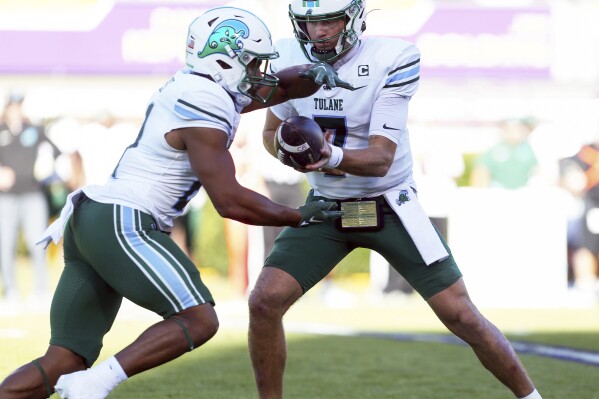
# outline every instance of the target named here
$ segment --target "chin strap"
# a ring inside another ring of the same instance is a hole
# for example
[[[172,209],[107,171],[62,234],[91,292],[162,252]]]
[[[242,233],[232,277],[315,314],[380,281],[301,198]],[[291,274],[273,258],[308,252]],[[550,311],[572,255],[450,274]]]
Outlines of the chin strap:
[[[49,398],[52,394],[53,392],[48,378],[44,370],[39,363],[37,359],[32,361],[32,364],[38,369],[42,376],[47,392],[47,397]]]
[[[325,52],[317,52],[313,45],[310,50],[311,55],[315,58],[314,59],[318,61],[325,62],[330,59],[336,57],[337,53],[336,53],[335,49],[328,50]]]

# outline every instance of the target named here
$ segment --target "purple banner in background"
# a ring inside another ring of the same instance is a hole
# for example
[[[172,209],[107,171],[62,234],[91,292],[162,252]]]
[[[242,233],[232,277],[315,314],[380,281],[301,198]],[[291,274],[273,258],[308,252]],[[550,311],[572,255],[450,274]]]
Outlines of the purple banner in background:
[[[0,61],[0,73],[15,73],[19,74],[40,73],[75,74],[169,74],[184,66],[184,54],[185,38],[189,23],[211,5],[204,5],[194,8],[191,3],[179,4],[174,3],[162,4],[154,4],[116,3],[99,24],[90,31],[0,31],[0,41],[4,53]]]
[[[511,78],[550,78],[551,62],[553,51],[553,39],[550,10],[546,8],[516,8],[508,9],[474,8],[456,8],[438,8],[415,34],[404,38],[415,43],[421,49],[423,71],[429,75],[462,77]]]
[[[0,73],[23,74],[83,74],[137,75],[170,74],[184,65],[184,44],[188,26],[192,19],[212,5],[206,4],[194,7],[192,3],[116,3],[100,21],[85,28],[66,30],[0,30],[0,46],[2,50],[0,61]],[[432,76],[504,78],[508,77],[549,78],[552,47],[549,9],[497,9],[465,8],[436,8],[415,33],[404,38],[417,44],[422,53],[422,73]],[[377,35],[391,33],[381,30],[383,26],[394,27],[397,22],[392,15],[382,14],[382,23],[376,22],[366,33]],[[78,21],[76,12],[70,21]]]

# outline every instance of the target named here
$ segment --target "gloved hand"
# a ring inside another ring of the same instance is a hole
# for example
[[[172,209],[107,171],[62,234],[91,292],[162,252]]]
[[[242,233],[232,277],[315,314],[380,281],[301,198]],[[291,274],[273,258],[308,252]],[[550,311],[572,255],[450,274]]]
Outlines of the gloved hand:
[[[319,62],[314,64],[308,69],[298,74],[301,78],[311,80],[319,85],[325,84],[332,88],[339,87],[352,91],[356,89],[349,83],[340,79],[336,71],[328,64],[324,62]]]
[[[337,210],[337,203],[328,201],[314,201],[299,207],[298,209],[301,215],[301,220],[297,227],[302,227],[310,224],[323,222],[341,217],[345,213]]]

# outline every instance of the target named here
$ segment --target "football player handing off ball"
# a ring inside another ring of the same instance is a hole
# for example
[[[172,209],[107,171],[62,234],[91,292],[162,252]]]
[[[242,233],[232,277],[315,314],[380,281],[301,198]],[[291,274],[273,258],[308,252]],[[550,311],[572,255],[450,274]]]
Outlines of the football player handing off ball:
[[[369,248],[382,254],[428,303],[449,330],[470,345],[483,365],[518,398],[537,399],[541,398],[513,349],[502,333],[481,314],[470,300],[460,271],[444,239],[434,228],[418,202],[416,184],[412,176],[412,159],[407,122],[409,100],[417,92],[420,76],[420,53],[414,45],[397,38],[366,38],[361,35],[366,28],[365,0],[292,0],[288,10],[296,39],[285,39],[275,44],[280,57],[271,63],[273,72],[308,61],[318,65],[324,62],[337,71],[339,78],[351,84],[355,90],[346,90],[326,84],[310,96],[291,100],[269,108],[264,129],[264,146],[275,157],[274,135],[282,121],[295,115],[313,119],[330,137],[321,150],[321,159],[304,167],[311,187],[306,203],[336,201],[344,213],[340,220],[314,224],[298,229],[286,228],[277,239],[250,297],[249,346],[260,399],[283,399],[283,374],[285,369],[286,353],[282,318],[291,305],[322,279],[347,255],[356,247]]]
[[[349,87],[328,64],[312,64],[303,59],[300,65],[281,68],[273,75],[268,73],[268,62],[277,58],[269,31],[262,21],[250,12],[237,8],[224,7],[209,10],[190,24],[187,40],[187,67],[178,72],[151,98],[137,139],[125,150],[106,186],[86,186],[69,197],[60,217],[47,231],[41,243],[58,242],[64,233],[65,266],[52,301],[50,345],[45,355],[21,367],[5,379],[0,386],[0,399],[48,398],[55,390],[64,399],[102,399],[127,378],[167,362],[202,345],[216,333],[219,325],[211,293],[202,281],[196,267],[168,235],[173,223],[202,185],[221,216],[252,224],[299,227],[338,217],[337,203],[313,202],[296,209],[285,207],[241,186],[235,178],[235,167],[228,149],[235,136],[241,113],[258,109],[315,93],[321,85]],[[124,297],[137,304],[162,316],[164,320],[151,326],[132,343],[115,355],[92,367],[99,355],[104,335],[110,330]]]

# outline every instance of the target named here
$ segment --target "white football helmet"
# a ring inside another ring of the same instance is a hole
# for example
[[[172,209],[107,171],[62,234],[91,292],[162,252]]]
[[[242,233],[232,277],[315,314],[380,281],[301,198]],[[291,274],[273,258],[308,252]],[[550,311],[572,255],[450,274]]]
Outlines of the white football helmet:
[[[296,38],[299,42],[307,58],[312,61],[324,61],[330,63],[335,61],[351,50],[358,42],[359,38],[366,28],[366,21],[365,0],[291,0],[289,8],[289,16],[292,22]],[[307,33],[306,22],[314,22],[335,19],[345,17],[345,27],[338,35],[322,39],[312,40]],[[331,40],[337,40],[336,48],[324,52],[316,49],[313,43],[325,42]]]
[[[251,100],[243,101],[238,93],[263,103],[268,102],[276,90],[279,81],[277,77],[267,73],[269,60],[278,58],[278,54],[274,49],[270,32],[260,18],[248,11],[233,7],[220,7],[209,10],[194,20],[190,25],[188,31],[186,55],[186,64],[192,71],[211,76],[214,81],[222,86],[230,93],[236,96],[238,102],[248,104]],[[270,87],[269,91],[262,93],[256,91],[262,87]]]

